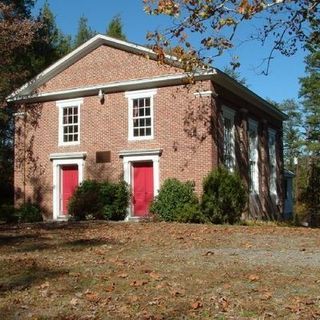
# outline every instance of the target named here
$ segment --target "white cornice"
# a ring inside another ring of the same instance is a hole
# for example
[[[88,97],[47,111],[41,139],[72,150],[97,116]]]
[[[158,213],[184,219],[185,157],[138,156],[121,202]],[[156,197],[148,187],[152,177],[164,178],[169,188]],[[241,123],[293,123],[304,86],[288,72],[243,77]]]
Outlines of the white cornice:
[[[71,152],[67,153],[53,153],[49,155],[49,159],[51,160],[64,159],[85,159],[87,155],[87,153],[85,152]]]
[[[36,102],[53,101],[65,99],[70,99],[80,97],[97,95],[101,89],[106,94],[114,92],[127,91],[143,89],[151,89],[159,87],[182,84],[187,84],[190,77],[187,73],[178,73],[176,74],[172,74],[156,77],[113,82],[105,84],[96,85],[51,92],[34,94],[35,95],[17,96],[6,101],[11,102],[22,102],[29,103]],[[209,80],[214,73],[195,74],[194,77],[198,80]]]
[[[118,153],[120,157],[138,156],[145,155],[161,155],[162,151],[162,149],[160,148],[156,149],[147,149],[129,150],[123,150]]]

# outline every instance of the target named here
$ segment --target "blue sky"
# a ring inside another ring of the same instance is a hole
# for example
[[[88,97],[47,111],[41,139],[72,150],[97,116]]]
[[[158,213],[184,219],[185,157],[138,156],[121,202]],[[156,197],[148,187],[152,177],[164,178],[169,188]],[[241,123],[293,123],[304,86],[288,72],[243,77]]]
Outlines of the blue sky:
[[[124,25],[124,31],[128,40],[142,45],[146,43],[145,37],[147,32],[167,26],[169,22],[168,18],[162,17],[149,16],[144,13],[142,0],[63,0],[49,0],[50,6],[56,17],[57,23],[64,33],[74,35],[76,32],[79,18],[82,14],[88,18],[90,26],[99,33],[104,33],[107,25],[114,15],[120,14]],[[260,75],[257,69],[262,60],[268,53],[268,47],[262,47],[257,43],[247,43],[232,53],[239,56],[241,64],[239,71],[242,77],[246,78],[249,88],[264,98],[270,98],[278,102],[290,98],[298,99],[299,85],[299,77],[304,76],[304,65],[303,60],[306,53],[301,50],[293,57],[284,57],[279,55],[273,60],[270,71],[268,76]],[[222,69],[228,62],[231,56],[227,55],[221,58],[217,58],[214,62],[214,66]],[[35,12],[43,5],[44,0],[38,0],[36,5]],[[244,29],[240,36],[246,37]]]

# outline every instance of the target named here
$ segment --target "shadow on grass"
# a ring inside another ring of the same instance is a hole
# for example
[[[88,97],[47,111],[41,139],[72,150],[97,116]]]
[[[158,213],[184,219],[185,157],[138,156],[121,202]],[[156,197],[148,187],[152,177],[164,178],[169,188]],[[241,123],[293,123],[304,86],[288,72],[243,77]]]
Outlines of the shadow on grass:
[[[0,264],[1,273],[0,280],[0,295],[12,290],[23,290],[29,288],[30,286],[38,284],[43,282],[46,280],[56,278],[60,276],[68,273],[68,270],[60,269],[61,270],[56,270],[40,266],[34,261],[30,260],[21,260],[18,264],[13,264],[9,261],[2,261]]]
[[[44,240],[38,235],[24,234],[20,234],[18,235],[0,235],[0,246],[11,245],[19,244],[27,240]]]
[[[52,243],[48,242],[41,242],[43,243],[36,242],[21,244],[19,242],[19,246],[16,247],[14,251],[23,253],[24,252],[30,252],[50,250],[63,250],[65,249],[75,251],[79,251],[84,250],[88,248],[100,246],[105,245],[114,245],[121,244],[116,241],[112,239],[105,239],[97,238],[89,239],[81,238],[76,240],[57,242]]]

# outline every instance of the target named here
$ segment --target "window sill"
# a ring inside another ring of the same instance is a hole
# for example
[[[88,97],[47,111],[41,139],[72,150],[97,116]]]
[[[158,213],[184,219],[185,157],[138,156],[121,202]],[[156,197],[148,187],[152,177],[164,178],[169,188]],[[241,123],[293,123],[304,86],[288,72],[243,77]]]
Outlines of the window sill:
[[[150,137],[130,137],[129,136],[128,141],[139,141],[148,140],[152,140],[155,138],[152,136],[148,136]]]

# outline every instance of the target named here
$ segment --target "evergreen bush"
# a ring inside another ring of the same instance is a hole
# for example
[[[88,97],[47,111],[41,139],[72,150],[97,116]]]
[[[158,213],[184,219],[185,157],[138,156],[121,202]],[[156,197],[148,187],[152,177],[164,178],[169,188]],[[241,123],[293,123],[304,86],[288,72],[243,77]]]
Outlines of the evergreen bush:
[[[201,208],[204,215],[213,223],[228,223],[232,224],[238,222],[245,207],[247,200],[247,193],[239,175],[236,173],[232,173],[223,167],[219,167],[208,174],[203,183],[203,192],[201,204]]]
[[[24,223],[28,223],[39,222],[43,221],[42,212],[39,206],[36,204],[28,202],[22,205],[17,209],[15,214],[18,218],[18,221]]]
[[[151,204],[150,208],[150,212],[152,213],[161,220],[168,221],[176,221],[177,218],[176,215],[177,210],[188,204],[189,205],[197,205],[198,201],[197,197],[194,191],[194,183],[189,181],[187,182],[181,182],[174,178],[170,178],[165,180],[159,191],[158,195]]]
[[[127,184],[123,181],[116,183],[112,183],[107,181],[103,182],[99,182],[94,180],[86,180],[77,188],[68,205],[68,211],[70,215],[79,220],[84,220],[91,216],[94,219],[119,220],[123,220],[125,217],[130,198],[129,190]]]

